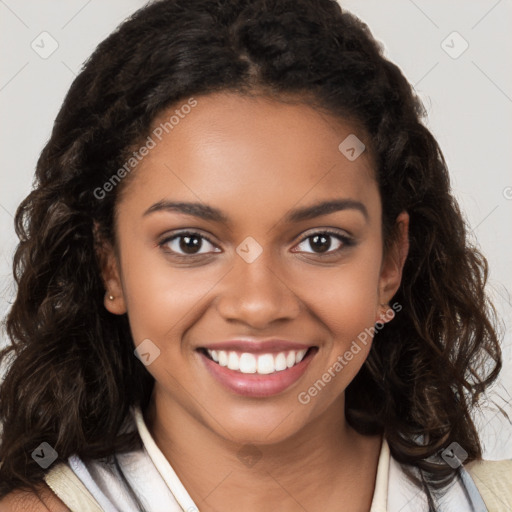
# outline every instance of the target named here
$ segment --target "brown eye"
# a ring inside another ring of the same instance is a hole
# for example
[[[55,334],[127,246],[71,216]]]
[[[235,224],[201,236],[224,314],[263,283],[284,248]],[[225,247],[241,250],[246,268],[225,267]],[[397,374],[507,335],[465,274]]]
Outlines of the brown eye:
[[[319,252],[327,252],[331,245],[332,241],[332,237],[330,235],[320,234],[309,237],[310,242],[310,246]]]
[[[180,257],[193,256],[205,254],[213,251],[208,250],[208,245],[215,248],[217,247],[206,237],[196,232],[182,232],[166,238],[158,244],[167,252],[172,253]],[[205,252],[199,252],[205,248],[207,249]],[[212,252],[221,252],[219,250]]]
[[[298,247],[307,245],[313,251],[307,251],[304,247],[302,251],[320,255],[326,254],[331,255],[340,251],[347,246],[353,245],[353,241],[349,238],[336,232],[324,231],[319,231],[303,238]]]

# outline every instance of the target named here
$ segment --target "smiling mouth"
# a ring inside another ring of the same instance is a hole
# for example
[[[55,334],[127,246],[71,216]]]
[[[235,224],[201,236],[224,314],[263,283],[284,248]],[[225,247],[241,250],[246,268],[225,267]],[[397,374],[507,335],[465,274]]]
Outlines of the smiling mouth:
[[[289,350],[276,353],[262,353],[258,354],[246,352],[215,350],[203,348],[196,349],[206,357],[218,365],[243,374],[251,374],[266,375],[279,373],[294,367],[306,359],[310,358],[318,351],[318,347],[312,346],[307,349],[297,350]]]

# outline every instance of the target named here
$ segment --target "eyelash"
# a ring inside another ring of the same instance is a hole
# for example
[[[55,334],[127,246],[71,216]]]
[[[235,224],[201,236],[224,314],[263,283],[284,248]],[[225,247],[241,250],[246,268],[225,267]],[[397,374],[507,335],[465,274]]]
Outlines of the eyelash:
[[[341,247],[333,251],[331,250],[325,253],[317,253],[311,252],[306,254],[314,254],[320,257],[328,257],[337,254],[346,248],[354,245],[356,241],[335,231],[324,229],[309,234],[300,240],[297,245],[301,244],[305,241],[317,235],[327,235],[335,238],[342,242]],[[165,252],[170,254],[174,257],[181,259],[187,259],[189,260],[198,257],[204,256],[206,254],[197,254],[185,255],[176,253],[170,250],[165,247],[168,243],[176,239],[187,236],[196,236],[209,242],[211,245],[216,246],[207,236],[195,231],[183,231],[167,237],[156,244]],[[297,253],[302,251],[293,251]]]

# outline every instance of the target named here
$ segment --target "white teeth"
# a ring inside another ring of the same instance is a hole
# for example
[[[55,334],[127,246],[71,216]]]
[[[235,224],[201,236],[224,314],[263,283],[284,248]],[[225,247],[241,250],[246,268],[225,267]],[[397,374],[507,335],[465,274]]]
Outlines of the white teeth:
[[[258,357],[257,368],[257,373],[262,374],[269,374],[274,372],[275,370],[274,358],[272,354],[265,354]]]
[[[228,362],[228,356],[226,351],[219,351],[218,355],[219,359],[219,361],[218,362],[220,366],[227,366]]]
[[[284,353],[279,353],[275,358],[275,370],[277,371],[281,371],[287,369],[286,358],[286,357]]]
[[[256,358],[253,354],[249,353],[243,353],[240,358],[240,373],[256,373],[257,369],[257,363]]]
[[[239,370],[240,366],[240,363],[238,355],[234,352],[229,352],[228,361],[227,367],[232,370]]]
[[[308,349],[281,352],[277,354],[268,353],[256,355],[251,353],[244,353],[240,354],[234,351],[212,350],[206,349],[213,360],[223,367],[227,367],[231,370],[238,371],[242,373],[256,373],[265,375],[285,370],[292,367],[302,361]]]
[[[303,358],[307,350],[296,351],[295,362],[296,364],[300,362]]]

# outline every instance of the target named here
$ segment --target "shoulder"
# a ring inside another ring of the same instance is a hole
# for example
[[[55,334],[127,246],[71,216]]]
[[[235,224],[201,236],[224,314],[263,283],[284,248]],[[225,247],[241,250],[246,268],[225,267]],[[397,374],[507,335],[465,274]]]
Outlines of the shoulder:
[[[0,512],[59,512],[70,512],[66,506],[53,492],[46,484],[40,484],[37,488],[41,496],[37,496],[33,491],[25,490],[14,490],[2,499],[0,499]]]
[[[509,508],[506,510],[512,510],[512,487],[510,483],[512,480],[512,460],[476,460],[463,466],[468,471],[479,490],[487,506],[491,505],[490,510],[495,510],[492,506],[505,503]]]
[[[486,479],[491,478],[500,480],[505,477],[509,483],[512,473],[512,459],[508,460],[480,460],[482,459],[473,461],[463,466],[473,475],[486,480]]]

